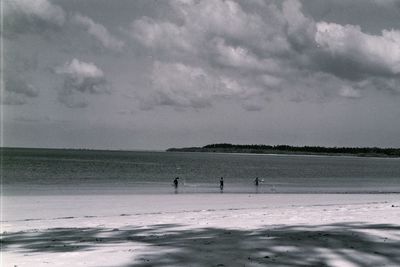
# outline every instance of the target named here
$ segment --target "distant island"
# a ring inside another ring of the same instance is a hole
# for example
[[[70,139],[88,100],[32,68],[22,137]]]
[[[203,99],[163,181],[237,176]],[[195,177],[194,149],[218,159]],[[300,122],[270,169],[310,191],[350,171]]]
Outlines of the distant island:
[[[367,147],[333,147],[311,146],[268,145],[257,145],[253,144],[249,145],[232,144],[226,143],[220,143],[218,144],[211,144],[201,147],[168,148],[166,152],[206,152],[229,153],[245,153],[268,154],[296,154],[319,155],[347,155],[365,157],[400,157],[400,148],[389,148]]]

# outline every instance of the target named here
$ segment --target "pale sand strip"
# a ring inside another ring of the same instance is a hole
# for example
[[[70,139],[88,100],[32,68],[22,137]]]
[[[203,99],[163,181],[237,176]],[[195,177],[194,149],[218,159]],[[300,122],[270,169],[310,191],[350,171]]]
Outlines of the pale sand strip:
[[[306,195],[290,194],[256,195],[234,194],[172,195],[120,195],[4,197],[3,226],[3,266],[196,266],[400,266],[400,196],[395,194],[383,195]]]

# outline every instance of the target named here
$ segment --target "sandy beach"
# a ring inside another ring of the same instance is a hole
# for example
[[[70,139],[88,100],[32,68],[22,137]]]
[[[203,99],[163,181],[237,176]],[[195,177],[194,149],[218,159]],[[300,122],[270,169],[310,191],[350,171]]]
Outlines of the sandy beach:
[[[2,266],[118,266],[122,267],[129,266],[400,266],[400,199],[399,194],[178,194],[164,195],[98,195],[28,196],[3,196],[2,241]]]
[[[400,267],[400,0],[343,1],[264,0],[0,0],[0,267],[311,267]]]

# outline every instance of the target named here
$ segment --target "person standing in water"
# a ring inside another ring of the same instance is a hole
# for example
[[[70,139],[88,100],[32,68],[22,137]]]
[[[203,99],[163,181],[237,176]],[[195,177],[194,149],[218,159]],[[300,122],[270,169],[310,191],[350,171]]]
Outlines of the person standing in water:
[[[180,177],[176,177],[173,182],[175,189],[179,188],[178,187],[178,186],[179,180],[178,182],[179,178]]]
[[[258,177],[256,177],[254,181],[254,183],[256,187],[256,193],[258,193],[258,192],[260,181]]]
[[[224,183],[223,177],[221,177],[220,180],[220,191],[222,192],[223,191]]]

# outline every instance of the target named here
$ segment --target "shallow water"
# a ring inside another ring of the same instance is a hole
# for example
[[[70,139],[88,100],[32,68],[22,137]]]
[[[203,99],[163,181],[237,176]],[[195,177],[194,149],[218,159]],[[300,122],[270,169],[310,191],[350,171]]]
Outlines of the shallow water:
[[[2,149],[3,195],[24,194],[48,194],[135,193],[219,193],[219,180],[222,175],[225,181],[224,193],[378,193],[400,192],[400,158],[373,158],[330,156],[271,155],[164,152],[61,150],[36,149]],[[181,178],[178,190],[175,192],[171,182],[176,175]],[[256,176],[264,181],[257,188],[253,183]]]

